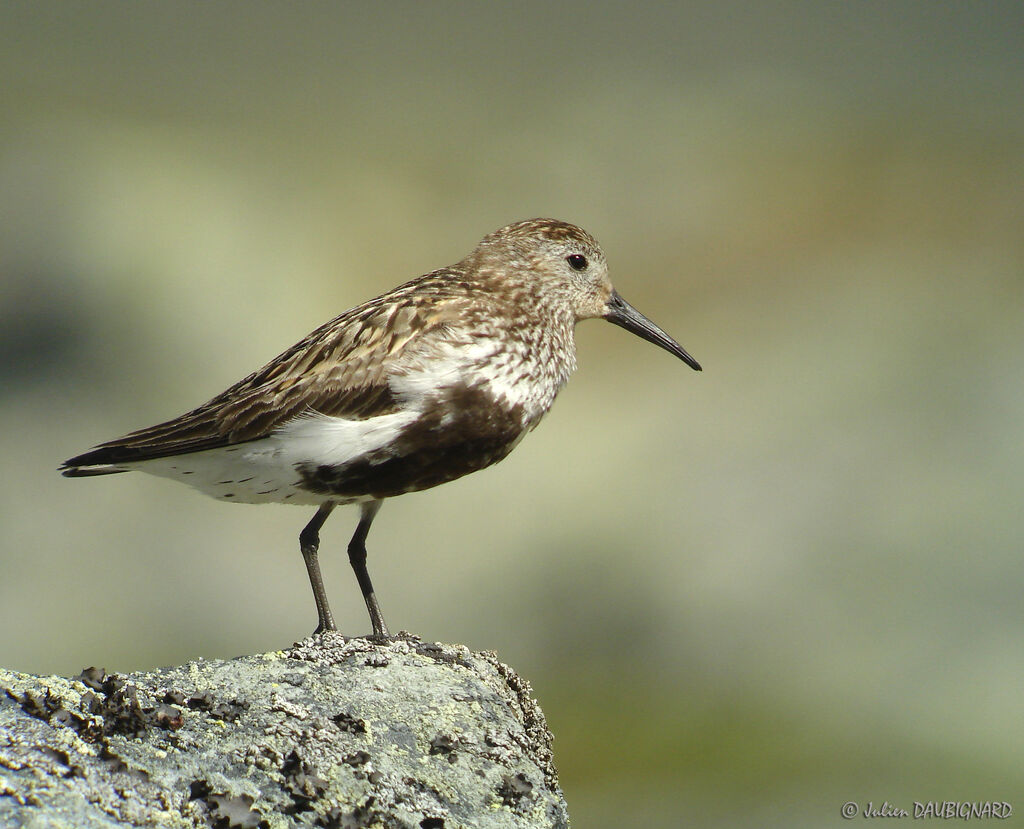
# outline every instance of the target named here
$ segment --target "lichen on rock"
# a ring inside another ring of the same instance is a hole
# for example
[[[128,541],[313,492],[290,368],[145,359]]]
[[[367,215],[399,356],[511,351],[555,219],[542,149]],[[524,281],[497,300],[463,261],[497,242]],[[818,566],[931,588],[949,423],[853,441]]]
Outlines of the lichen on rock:
[[[463,646],[428,643],[406,634],[382,643],[330,634],[308,639],[284,651],[228,660],[201,660],[178,667],[114,676],[91,667],[74,679],[35,676],[0,670],[0,826],[107,827],[114,826],[215,827],[409,827],[413,829],[457,829],[461,827],[568,827],[566,808],[552,761],[550,733],[527,683],[490,653],[473,653]]]

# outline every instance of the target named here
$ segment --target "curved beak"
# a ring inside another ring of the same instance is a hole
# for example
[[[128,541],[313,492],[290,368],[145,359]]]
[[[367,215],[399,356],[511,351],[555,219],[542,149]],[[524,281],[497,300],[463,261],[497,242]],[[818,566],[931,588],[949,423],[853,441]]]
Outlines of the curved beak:
[[[701,365],[691,356],[672,338],[623,299],[614,289],[606,306],[605,319],[670,352],[685,362],[696,371],[702,371]]]

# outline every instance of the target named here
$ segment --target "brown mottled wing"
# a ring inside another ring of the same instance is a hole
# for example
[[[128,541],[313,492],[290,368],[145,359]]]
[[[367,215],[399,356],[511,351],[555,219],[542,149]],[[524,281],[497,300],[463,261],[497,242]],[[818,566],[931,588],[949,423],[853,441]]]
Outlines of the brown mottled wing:
[[[320,327],[274,360],[201,406],[177,418],[124,436],[64,462],[65,471],[84,466],[125,463],[205,450],[263,438],[284,423],[305,412],[313,411],[332,416],[364,419],[396,411],[397,405],[388,383],[388,372],[426,333],[443,334],[442,329],[457,320],[467,297],[464,292],[449,290],[459,281],[457,273],[447,269],[431,273],[344,313]]]

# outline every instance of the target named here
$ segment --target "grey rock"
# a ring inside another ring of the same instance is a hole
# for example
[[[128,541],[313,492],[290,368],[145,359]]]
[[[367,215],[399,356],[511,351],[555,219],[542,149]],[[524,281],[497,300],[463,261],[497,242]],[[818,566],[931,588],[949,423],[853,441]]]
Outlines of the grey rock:
[[[161,670],[112,676],[90,668],[77,678],[41,677],[0,670],[0,827],[72,827],[76,829],[128,826],[195,827],[409,827],[413,829],[458,829],[462,827],[568,827],[567,811],[552,761],[550,733],[527,683],[490,653],[472,653],[463,646],[426,643],[407,634],[383,643],[331,635],[310,638],[287,650],[225,661],[203,660]]]

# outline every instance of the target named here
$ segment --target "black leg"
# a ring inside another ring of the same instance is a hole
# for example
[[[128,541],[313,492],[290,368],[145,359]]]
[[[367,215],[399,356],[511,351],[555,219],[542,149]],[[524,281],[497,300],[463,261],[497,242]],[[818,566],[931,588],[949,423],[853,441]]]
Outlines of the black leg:
[[[327,501],[319,509],[313,518],[301,532],[299,538],[301,551],[304,558],[315,600],[319,619],[315,634],[337,630],[328,602],[318,561],[319,531],[335,506],[335,502]]]
[[[366,566],[367,553],[365,543],[370,527],[382,503],[380,499],[361,504],[361,518],[354,534],[348,546],[349,559],[356,576],[370,616],[374,637],[387,638],[389,633],[377,600]]]

